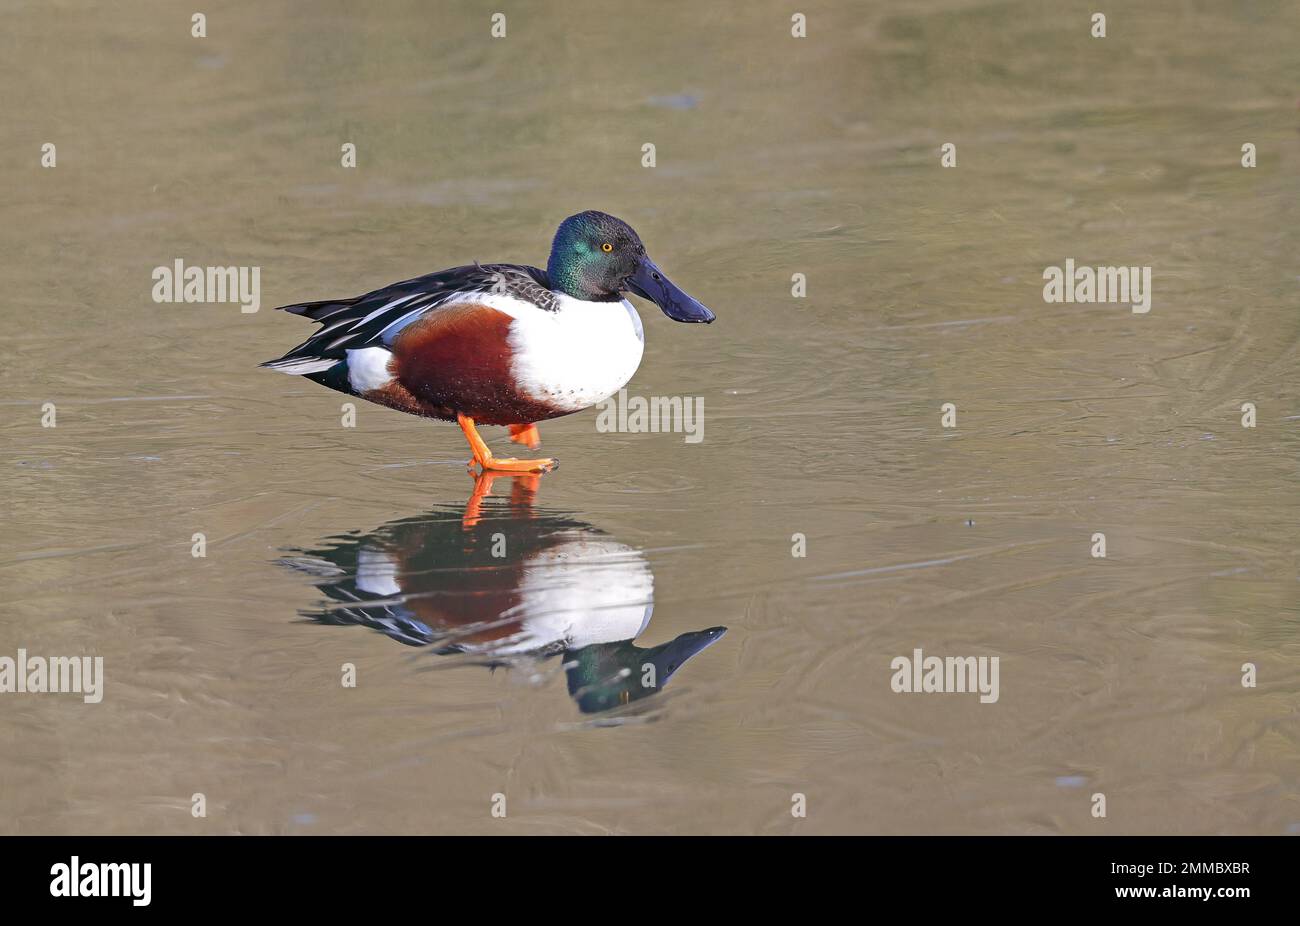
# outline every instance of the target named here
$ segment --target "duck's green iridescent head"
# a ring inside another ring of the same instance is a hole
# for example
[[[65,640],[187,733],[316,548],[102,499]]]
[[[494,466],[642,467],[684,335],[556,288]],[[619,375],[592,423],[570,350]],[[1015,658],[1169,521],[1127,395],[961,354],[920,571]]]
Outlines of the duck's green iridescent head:
[[[619,707],[660,692],[668,681],[685,662],[720,639],[726,633],[727,627],[718,626],[699,631],[687,632],[670,641],[651,648],[639,648],[631,640],[593,644],[565,653],[564,662],[569,692],[584,713],[597,713]],[[646,672],[651,665],[654,672]]]
[[[616,301],[629,291],[655,302],[672,319],[683,322],[712,322],[715,317],[708,309],[674,285],[650,260],[638,235],[628,224],[611,215],[592,210],[571,216],[563,221],[556,232],[547,266],[547,275],[552,288],[578,299],[590,301]]]

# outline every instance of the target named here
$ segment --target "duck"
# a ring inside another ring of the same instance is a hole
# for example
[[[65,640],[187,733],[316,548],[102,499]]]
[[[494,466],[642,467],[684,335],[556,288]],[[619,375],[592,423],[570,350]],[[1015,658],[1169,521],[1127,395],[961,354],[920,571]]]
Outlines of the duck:
[[[508,473],[545,473],[559,466],[555,458],[496,457],[478,432],[479,425],[506,425],[512,441],[534,450],[541,442],[536,423],[582,411],[617,393],[639,368],[644,348],[644,328],[626,293],[654,302],[668,318],[681,323],[713,323],[715,314],[672,282],[649,257],[640,236],[624,220],[592,209],[565,218],[556,230],[545,270],[527,265],[496,263],[459,266],[403,281],[355,297],[298,303],[279,307],[283,311],[308,318],[322,326],[310,337],[280,357],[260,366],[300,377],[403,413],[457,423],[470,446],[470,469]]]
[[[506,475],[519,487],[506,507],[487,507],[471,525],[448,506],[386,523],[373,530],[333,537],[312,548],[289,550],[278,562],[308,576],[326,600],[298,613],[320,626],[361,626],[380,632],[397,643],[494,669],[526,666],[558,656],[570,696],[583,714],[603,714],[657,694],[687,661],[719,640],[728,630],[723,625],[688,631],[656,645],[642,645],[654,612],[654,576],[645,553],[564,512],[533,510],[529,486],[516,481],[540,478],[535,474]]]

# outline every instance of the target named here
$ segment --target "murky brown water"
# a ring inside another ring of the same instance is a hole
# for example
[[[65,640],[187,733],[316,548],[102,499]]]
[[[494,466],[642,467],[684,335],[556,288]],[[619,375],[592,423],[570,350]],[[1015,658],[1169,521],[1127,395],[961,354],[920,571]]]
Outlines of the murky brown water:
[[[940,2],[806,5],[809,38],[790,38],[788,3],[713,9],[510,4],[507,38],[489,40],[490,10],[399,4],[213,7],[201,41],[174,4],[17,6],[0,39],[5,98],[4,328],[0,654],[102,655],[107,682],[100,705],[69,695],[0,694],[0,832],[115,833],[635,832],[1282,833],[1300,830],[1296,464],[1300,127],[1294,3],[1158,3],[1114,12],[1101,40],[1078,4]],[[584,207],[609,210],[636,225],[661,265],[720,315],[712,328],[677,326],[645,304],[646,356],[631,393],[704,397],[705,435],[597,433],[593,411],[543,425],[543,447],[564,465],[534,486],[504,478],[467,513],[466,449],[457,430],[363,404],[354,430],[340,427],[340,394],[255,367],[303,338],[311,326],[270,306],[346,294],[474,259],[542,263],[557,220]],[[261,266],[262,309],[153,303],[151,269],[175,261]],[[1043,303],[1042,271],[1065,261],[1152,267],[1152,308]],[[919,647],[927,654],[1000,657],[1000,698],[892,692],[890,661]],[[644,699],[620,670],[660,657],[672,680]],[[358,169],[339,167],[339,145],[357,143]],[[957,168],[938,166],[943,142],[957,144]],[[1240,167],[1242,143],[1258,146],[1258,168]],[[791,274],[807,274],[807,299],[791,298]],[[956,404],[958,427],[940,428],[940,405]],[[38,165],[45,141],[57,144],[57,168]],[[1257,428],[1241,427],[1242,403],[1257,403]],[[40,427],[43,402],[56,403],[57,428]],[[657,167],[640,166],[642,143],[657,144]],[[791,817],[793,793],[807,795],[807,818]],[[1094,532],[1106,534],[1107,558],[1090,556]],[[207,558],[190,556],[195,532],[207,535]],[[506,819],[491,816],[493,793],[507,795]],[[194,793],[207,795],[207,818],[190,815]],[[1245,662],[1257,665],[1258,687],[1241,686]]]

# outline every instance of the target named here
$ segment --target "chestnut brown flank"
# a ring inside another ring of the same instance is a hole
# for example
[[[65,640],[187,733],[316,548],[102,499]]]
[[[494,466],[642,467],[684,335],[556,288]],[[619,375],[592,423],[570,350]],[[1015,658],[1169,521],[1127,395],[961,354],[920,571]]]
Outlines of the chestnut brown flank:
[[[545,403],[538,402],[517,389],[511,371],[512,352],[508,340],[512,317],[483,304],[467,303],[441,308],[407,327],[394,342],[390,367],[396,379],[387,386],[366,392],[365,398],[405,412],[454,421],[458,412],[482,424],[502,425],[531,423],[564,414]]]

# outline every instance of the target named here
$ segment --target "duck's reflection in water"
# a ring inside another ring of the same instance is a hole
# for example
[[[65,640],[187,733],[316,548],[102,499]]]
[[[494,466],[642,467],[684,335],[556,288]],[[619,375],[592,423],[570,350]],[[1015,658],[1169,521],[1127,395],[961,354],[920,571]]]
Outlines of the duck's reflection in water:
[[[645,555],[581,521],[532,508],[539,477],[530,475],[508,477],[513,485],[509,502],[489,499],[494,476],[480,475],[465,511],[439,510],[385,524],[372,532],[332,538],[321,548],[286,557],[281,562],[311,574],[331,603],[305,615],[323,625],[366,625],[400,642],[493,667],[561,656],[570,694],[585,714],[614,710],[659,692],[686,661],[724,635],[724,626],[689,632],[658,646],[642,647],[633,642],[648,628],[653,610],[654,578]]]

